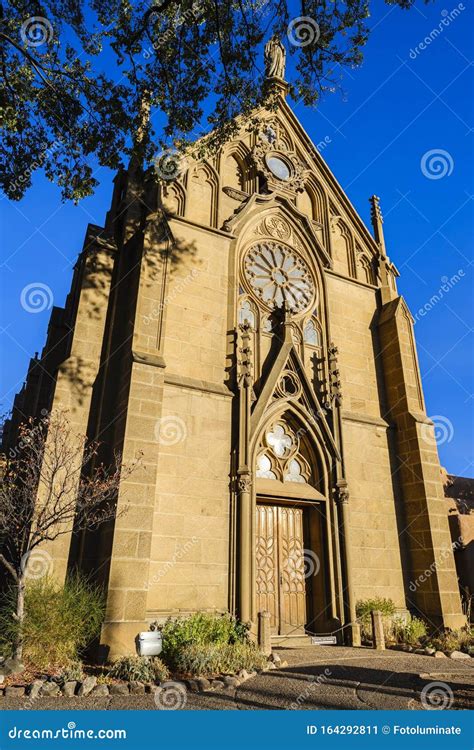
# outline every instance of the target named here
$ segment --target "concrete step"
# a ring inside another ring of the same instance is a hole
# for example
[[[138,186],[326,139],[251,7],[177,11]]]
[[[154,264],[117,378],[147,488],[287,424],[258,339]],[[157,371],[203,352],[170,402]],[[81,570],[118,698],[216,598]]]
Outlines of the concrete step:
[[[271,635],[271,645],[274,647],[287,647],[300,648],[310,646],[312,645],[311,636],[307,635],[302,634],[298,635]]]

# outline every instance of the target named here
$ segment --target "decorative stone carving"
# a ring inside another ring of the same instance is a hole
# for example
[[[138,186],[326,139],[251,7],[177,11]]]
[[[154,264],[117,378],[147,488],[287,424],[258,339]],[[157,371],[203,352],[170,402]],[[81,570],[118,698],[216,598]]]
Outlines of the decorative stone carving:
[[[266,140],[260,140],[253,149],[250,156],[251,161],[258,173],[262,175],[266,180],[269,189],[295,193],[304,191],[305,175],[305,165],[293,151],[279,151],[271,144]],[[271,168],[274,159],[275,165],[281,163],[280,174],[275,168]],[[283,165],[287,169],[283,175]]]
[[[265,73],[266,78],[278,78],[284,81],[286,60],[286,51],[281,41],[277,36],[273,36],[265,45],[264,55]]]
[[[296,374],[290,370],[285,370],[276,387],[276,395],[281,398],[288,398],[297,399],[301,392],[302,388],[301,384]]]
[[[291,236],[291,228],[288,222],[279,216],[273,215],[265,219],[263,223],[268,234],[282,240],[289,240]]]
[[[232,187],[224,186],[223,188],[223,192],[230,197],[235,200],[240,202],[249,198],[249,194],[241,190]]]
[[[265,433],[258,457],[256,474],[257,478],[278,480],[286,482],[308,483],[312,474],[310,466],[300,451],[300,430],[294,432],[290,425],[283,421],[278,420]]]
[[[304,313],[313,303],[315,296],[315,284],[309,268],[301,256],[288,246],[272,241],[258,243],[251,247],[246,256],[244,262],[245,277],[251,290],[258,300],[270,309],[281,308],[284,304],[292,314]]]
[[[240,379],[246,387],[251,387],[252,383],[253,359],[251,346],[252,336],[252,328],[248,321],[239,326],[240,332],[240,345],[238,348],[238,357],[239,373]]]
[[[334,494],[334,499],[339,503],[343,505],[349,503],[349,491],[347,481],[344,479],[342,479],[337,482],[333,492]]]
[[[340,372],[337,366],[337,359],[338,349],[332,342],[328,350],[329,356],[330,386],[331,386],[331,396],[339,406],[342,400],[341,383],[339,376]]]
[[[243,492],[247,493],[250,492],[252,484],[252,478],[250,474],[243,474],[238,477],[237,484],[239,492],[243,493]]]

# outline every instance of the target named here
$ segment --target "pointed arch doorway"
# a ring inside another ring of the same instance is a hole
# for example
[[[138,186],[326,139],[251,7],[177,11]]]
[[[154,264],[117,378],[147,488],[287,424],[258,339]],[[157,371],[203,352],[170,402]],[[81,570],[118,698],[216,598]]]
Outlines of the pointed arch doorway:
[[[267,480],[258,480],[255,526],[255,587],[257,611],[269,611],[272,635],[303,635],[307,632],[320,631],[328,597],[327,583],[326,514],[326,503],[320,498],[304,498],[288,492],[289,488],[285,487],[286,496],[277,492],[268,494]],[[308,492],[300,494],[309,494],[310,488],[303,488]]]

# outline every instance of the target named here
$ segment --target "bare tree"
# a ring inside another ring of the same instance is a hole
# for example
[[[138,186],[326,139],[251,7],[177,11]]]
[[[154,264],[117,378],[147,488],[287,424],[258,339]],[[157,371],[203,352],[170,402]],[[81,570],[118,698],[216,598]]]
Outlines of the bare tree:
[[[16,590],[16,610],[13,614],[19,625],[19,634],[24,617],[25,589],[29,573],[38,578],[44,571],[34,569],[38,566],[47,568],[52,558],[40,546],[53,541],[61,535],[95,528],[116,516],[116,501],[120,482],[134,470],[136,462],[128,466],[121,466],[120,458],[116,457],[113,466],[96,465],[99,444],[74,431],[65,412],[59,412],[36,421],[30,420],[20,427],[18,443],[5,457],[0,484],[0,562],[13,579]],[[20,660],[22,656],[22,642],[20,634],[16,647],[15,657]]]

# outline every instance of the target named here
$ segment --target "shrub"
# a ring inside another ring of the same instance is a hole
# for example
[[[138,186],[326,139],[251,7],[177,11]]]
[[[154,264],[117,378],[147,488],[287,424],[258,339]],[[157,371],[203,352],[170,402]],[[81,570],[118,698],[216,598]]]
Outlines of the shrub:
[[[432,646],[441,651],[451,652],[457,650],[464,651],[468,653],[471,653],[474,646],[474,630],[468,626],[458,631],[447,630],[438,635],[431,640]]]
[[[406,644],[412,646],[419,645],[421,640],[427,635],[427,627],[423,620],[415,617],[412,617],[407,623],[399,619],[395,619],[393,623],[393,632],[395,639],[398,643]]]
[[[167,668],[160,658],[156,657],[125,656],[118,659],[112,666],[109,672],[109,677],[126,681],[137,681],[146,682],[165,681],[169,676],[169,672]]]
[[[174,670],[177,658],[184,648],[191,645],[200,646],[215,644],[240,644],[248,642],[248,627],[227,613],[221,615],[198,612],[186,618],[168,619],[161,628],[163,639],[163,647],[162,658]]]
[[[390,599],[376,597],[372,599],[361,600],[356,603],[356,616],[361,625],[362,636],[364,640],[372,640],[371,611],[376,610],[381,612],[383,617],[385,636],[389,638],[391,630],[391,619],[395,612],[395,603]]]
[[[226,643],[194,644],[188,644],[176,655],[175,662],[176,671],[183,674],[189,674],[199,676],[210,676],[223,673],[234,674],[243,669],[251,671],[263,669],[267,662],[267,658],[254,644],[245,642],[237,642],[232,644]]]
[[[21,630],[24,658],[36,668],[42,670],[66,667],[76,660],[83,651],[99,633],[104,615],[104,597],[102,591],[79,575],[69,577],[63,586],[50,577],[29,581],[25,593],[25,615]],[[16,595],[13,589],[7,596],[7,605],[1,616],[0,629],[12,647],[20,634],[20,627],[13,617]]]
[[[73,661],[68,664],[62,668],[58,676],[58,681],[64,683],[71,681],[81,681],[84,677],[83,666],[80,661]]]

